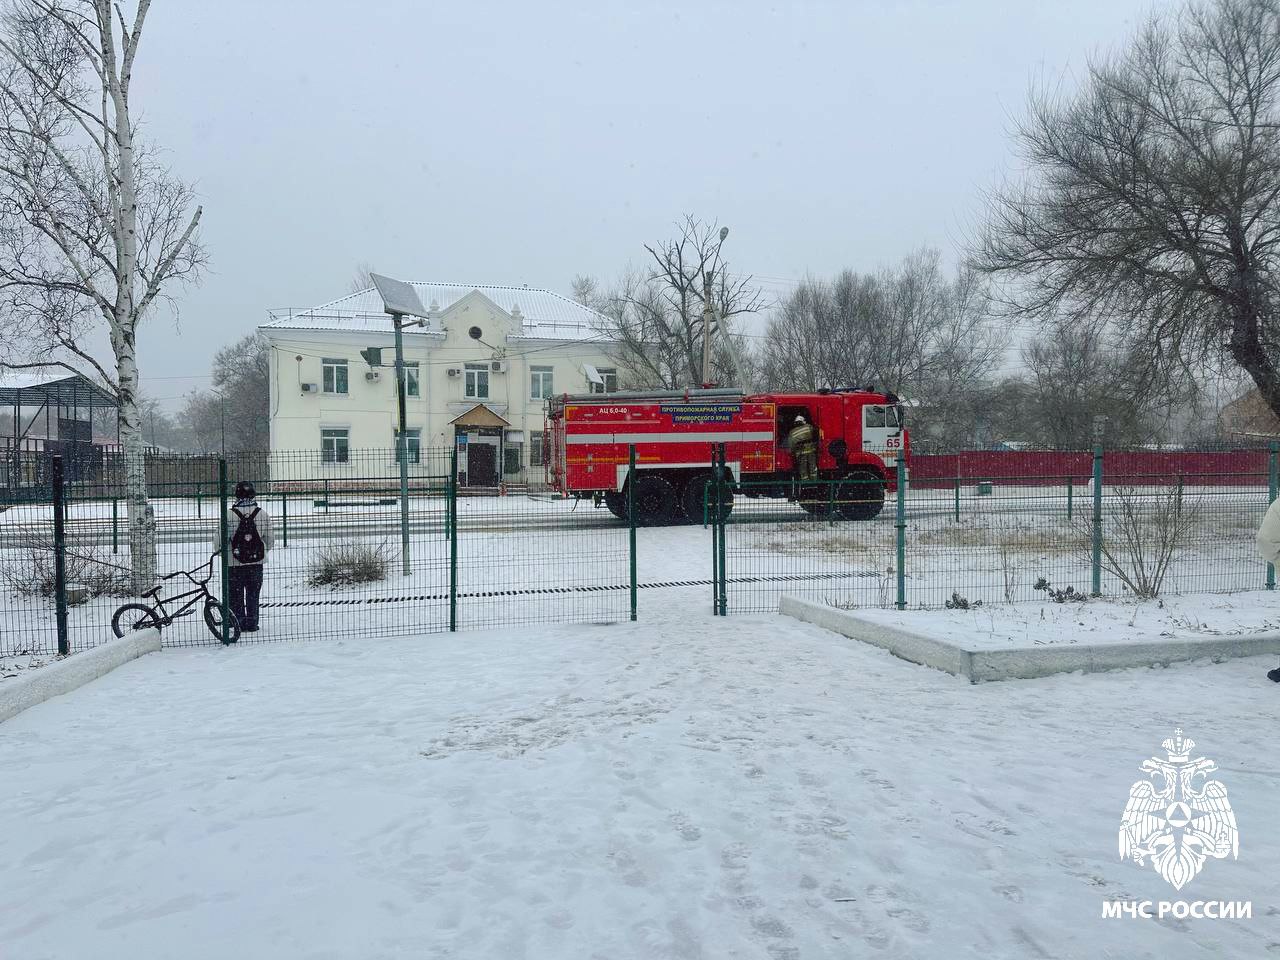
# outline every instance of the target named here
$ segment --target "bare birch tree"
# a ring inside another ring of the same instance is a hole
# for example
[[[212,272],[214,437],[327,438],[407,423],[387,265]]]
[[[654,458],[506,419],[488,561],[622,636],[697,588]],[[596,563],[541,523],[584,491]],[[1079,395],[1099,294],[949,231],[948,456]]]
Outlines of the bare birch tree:
[[[79,358],[115,388],[119,404],[119,430],[124,453],[133,588],[142,593],[155,581],[154,520],[147,497],[136,349],[139,323],[158,300],[166,299],[174,283],[197,279],[206,257],[195,236],[201,213],[190,188],[173,177],[138,135],[131,86],[150,0],[136,0],[130,20],[124,5],[103,0],[9,0],[0,27],[0,279],[4,324],[23,336],[7,338],[10,347],[26,347],[26,353]],[[115,360],[110,369],[93,355],[89,336],[105,324]]]
[[[1247,372],[1272,410],[1280,413],[1280,333],[1274,304],[1280,259],[1280,0],[1216,0],[1184,6],[1169,17],[1153,17],[1120,52],[1091,62],[1078,93],[1033,92],[1027,117],[1017,125],[1016,140],[1028,173],[991,197],[989,218],[975,254],[976,266],[1008,281],[1003,298],[1012,312],[1035,318],[1107,322],[1118,341],[1143,363],[1143,390],[1160,390],[1201,369],[1236,367]]]
[[[732,273],[721,253],[723,238],[717,224],[686,216],[678,225],[677,237],[645,247],[648,258],[643,267],[625,273],[615,294],[601,294],[592,278],[578,277],[574,284],[575,297],[605,316],[598,333],[612,341],[629,386],[678,389],[702,382],[704,310],[704,273],[712,273],[712,376],[715,381],[736,386],[740,375],[736,362],[744,354],[740,345],[724,342],[733,335],[735,318],[759,312],[767,305],[764,295],[753,285],[751,277]]]

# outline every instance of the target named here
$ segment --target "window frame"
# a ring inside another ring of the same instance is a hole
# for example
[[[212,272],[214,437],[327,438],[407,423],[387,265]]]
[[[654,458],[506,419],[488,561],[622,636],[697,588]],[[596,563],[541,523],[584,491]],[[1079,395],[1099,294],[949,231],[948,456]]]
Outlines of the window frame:
[[[421,464],[421,428],[407,428],[405,433],[407,461],[410,466]],[[398,427],[393,427],[392,449],[393,457],[393,463],[399,465],[399,452],[398,448],[399,432]]]
[[[490,367],[488,363],[465,363],[464,368],[464,399],[486,400],[490,399],[489,386]],[[484,392],[480,393],[479,388],[482,376]]]
[[[541,401],[551,398],[554,394],[554,366],[546,365],[531,365],[529,369],[530,373],[530,399]],[[535,384],[541,385],[542,393],[535,388]]]
[[[545,467],[546,463],[545,455],[546,453],[545,435],[540,431],[530,432],[529,439],[529,467]],[[538,455],[535,460],[535,450]]]
[[[591,393],[601,394],[616,393],[618,389],[618,368],[602,368],[596,367],[596,372],[600,375],[602,382],[597,384],[594,380],[590,383]]]
[[[342,465],[350,463],[350,428],[342,427],[320,427],[321,461],[323,465]],[[333,456],[329,455],[328,447],[331,442],[333,446]]]
[[[331,395],[349,395],[349,361],[341,358],[322,358],[322,392]],[[339,371],[341,371],[342,389],[338,389]]]
[[[405,371],[406,397],[420,397],[420,363],[417,361],[405,361],[404,365]]]

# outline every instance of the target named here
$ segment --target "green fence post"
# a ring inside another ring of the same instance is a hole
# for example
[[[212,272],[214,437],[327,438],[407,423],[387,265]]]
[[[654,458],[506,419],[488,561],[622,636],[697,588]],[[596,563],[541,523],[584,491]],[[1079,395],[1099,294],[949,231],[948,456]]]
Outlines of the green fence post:
[[[119,542],[118,517],[118,498],[112,497],[112,554],[118,553]]]
[[[713,616],[719,616],[719,588],[721,561],[718,528],[720,521],[717,512],[711,510],[710,505],[716,493],[719,471],[717,446],[712,444],[712,479],[704,484],[704,521],[709,515],[711,522],[711,537],[713,560],[712,592],[713,596]]]
[[[1181,517],[1182,513],[1182,509],[1184,488],[1184,476],[1180,473],[1178,474],[1176,486],[1175,511],[1175,516]]]
[[[629,553],[630,621],[637,621],[637,536],[634,497],[636,466],[636,447],[633,443],[629,447],[629,466],[627,478],[627,508],[629,528]]]
[[[954,521],[958,523],[960,520],[960,494],[961,482],[958,476],[954,479]]]
[[[1269,486],[1268,505],[1274,502],[1280,492],[1280,444],[1274,441],[1270,444],[1268,458],[1268,470]],[[1266,589],[1274,591],[1276,580],[1276,570],[1273,564],[1267,563]]]
[[[726,481],[727,447],[725,443],[720,443],[718,461],[716,491],[713,515],[718,525],[718,541],[720,557],[720,577],[718,597],[719,616],[727,616],[727,567],[726,528],[728,519],[723,506],[727,498]]]
[[[66,561],[64,478],[63,458],[55,455],[52,459],[51,472],[53,509],[54,545],[54,586],[57,645],[59,657],[70,654],[66,584]]]
[[[229,603],[229,582],[230,578],[228,512],[229,508],[227,463],[225,459],[219,458],[219,468],[220,540],[221,544],[220,553],[221,592],[220,601],[222,608],[222,642],[226,644],[230,643],[229,630],[230,608]]]
[[[1091,546],[1091,596],[1101,597],[1102,522],[1103,447],[1101,443],[1096,443],[1093,450],[1093,468],[1092,475],[1093,487],[1092,541]]]
[[[202,518],[202,486],[198,481],[196,484],[196,494],[197,516],[198,518]]]
[[[282,534],[282,546],[288,548],[288,523],[287,492],[281,491],[281,512]]]
[[[896,512],[897,586],[896,607],[901,610],[906,608],[905,585],[905,545],[906,517],[906,463],[903,452],[900,448],[896,460]]]
[[[455,445],[451,453],[451,464],[447,490],[447,508],[450,546],[449,571],[449,631],[457,631],[457,558],[458,554],[457,537],[457,450]]]
[[[1069,475],[1067,478],[1067,518],[1069,522],[1073,519],[1073,478]]]

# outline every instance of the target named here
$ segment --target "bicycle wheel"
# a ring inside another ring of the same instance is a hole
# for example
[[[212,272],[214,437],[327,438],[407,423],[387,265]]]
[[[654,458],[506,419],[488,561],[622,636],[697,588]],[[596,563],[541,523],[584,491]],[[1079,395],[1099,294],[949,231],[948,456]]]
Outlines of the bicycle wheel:
[[[238,620],[232,612],[213,599],[208,599],[205,604],[204,611],[204,619],[208,628],[216,638],[225,643],[233,643],[238,641],[241,631]],[[227,633],[224,639],[222,627],[224,614],[227,622]]]
[[[159,629],[161,625],[159,618],[153,609],[145,604],[137,603],[128,603],[118,608],[115,612],[112,619],[112,629],[115,636],[121,638],[134,631],[151,628]]]

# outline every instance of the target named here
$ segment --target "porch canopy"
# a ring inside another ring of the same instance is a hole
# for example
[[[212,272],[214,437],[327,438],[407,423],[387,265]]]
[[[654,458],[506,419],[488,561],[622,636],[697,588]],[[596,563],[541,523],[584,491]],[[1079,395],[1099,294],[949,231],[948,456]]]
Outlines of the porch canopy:
[[[482,403],[478,404],[450,422],[454,427],[490,428],[504,429],[510,427],[510,423]]]

